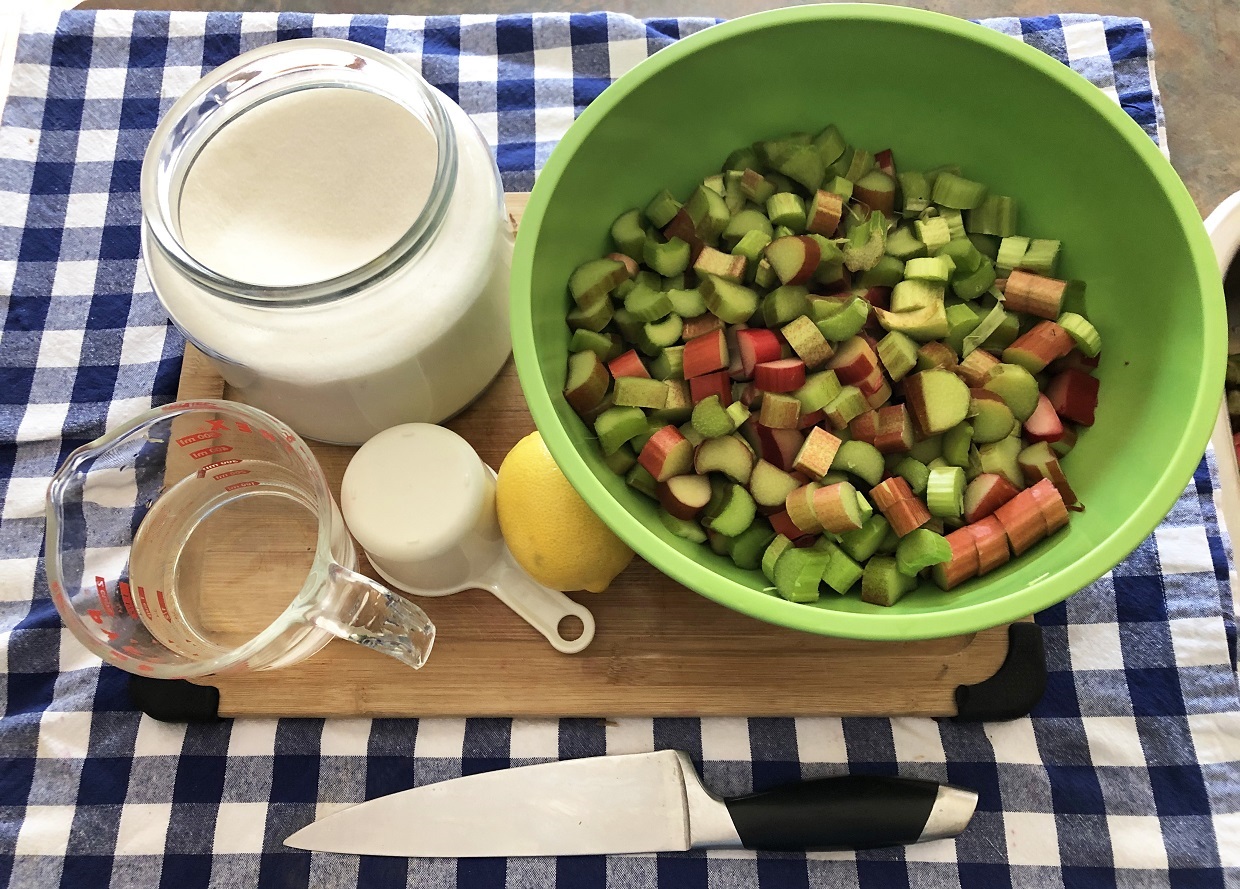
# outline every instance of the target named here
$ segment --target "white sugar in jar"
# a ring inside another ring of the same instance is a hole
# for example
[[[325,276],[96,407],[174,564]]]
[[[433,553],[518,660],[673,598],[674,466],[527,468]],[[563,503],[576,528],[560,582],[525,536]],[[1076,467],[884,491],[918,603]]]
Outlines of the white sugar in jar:
[[[245,53],[207,75],[170,109],[155,132],[142,169],[143,254],[153,288],[175,325],[210,358],[239,399],[273,414],[305,436],[327,442],[358,445],[384,429],[408,422],[440,422],[462,409],[487,386],[509,356],[508,281],[513,236],[495,163],[487,144],[464,112],[399,59],[358,43],[318,38],[283,42]]]

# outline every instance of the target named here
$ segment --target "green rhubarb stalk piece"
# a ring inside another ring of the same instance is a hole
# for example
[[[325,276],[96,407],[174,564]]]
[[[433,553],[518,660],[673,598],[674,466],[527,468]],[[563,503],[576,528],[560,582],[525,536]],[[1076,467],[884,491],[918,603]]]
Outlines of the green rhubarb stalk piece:
[[[917,588],[917,580],[899,571],[897,559],[889,556],[874,555],[866,564],[862,578],[861,599],[867,603],[888,607],[893,605],[910,592]]]
[[[1022,423],[1029,418],[1037,407],[1040,390],[1036,379],[1025,368],[1012,364],[1000,363],[990,370],[983,388],[998,395],[1010,409],[1017,420]]]
[[[829,563],[830,554],[792,547],[786,550],[779,556],[774,569],[774,583],[779,596],[793,602],[808,603],[817,601],[822,577]]]
[[[1089,321],[1079,314],[1072,312],[1065,312],[1059,316],[1057,323],[1070,335],[1078,349],[1087,357],[1095,357],[1100,353],[1101,347],[1100,335],[1096,329]]]
[[[834,591],[842,595],[848,592],[863,576],[863,569],[861,565],[841,549],[836,548],[830,554],[827,566],[822,575],[823,582]],[[857,531],[864,531],[864,527]]]
[[[810,302],[807,288],[801,285],[781,285],[764,296],[761,305],[761,313],[763,321],[768,328],[781,327],[810,312]]]
[[[950,560],[952,556],[951,546],[942,535],[924,528],[918,528],[901,538],[896,554],[897,570],[902,574],[914,579],[921,570]]]
[[[605,455],[611,455],[622,445],[647,431],[647,421],[644,413],[640,408],[631,406],[616,406],[605,411],[596,418],[594,426],[602,450]]]
[[[917,238],[909,226],[902,225],[888,234],[886,246],[886,253],[906,263],[910,260],[927,256],[927,246]]]
[[[633,209],[622,214],[613,222],[610,232],[613,241],[618,251],[639,262],[643,260],[643,251],[645,246],[647,233],[642,221],[641,210]]]
[[[692,412],[691,421],[693,428],[708,439],[719,438],[733,433],[737,427],[732,417],[722,405],[718,395],[711,395],[696,403]]]
[[[649,288],[644,284],[638,284],[628,295],[625,299],[624,308],[632,316],[634,320],[643,323],[657,321],[667,316],[672,310],[671,300],[665,292]]]
[[[885,469],[885,462],[882,454],[872,444],[857,440],[850,440],[841,442],[831,465],[833,469],[845,471],[858,477],[871,487],[881,482]]]
[[[626,485],[652,499],[657,499],[657,483],[649,471],[639,464],[630,468],[625,477]]]
[[[699,544],[706,542],[707,536],[698,523],[690,519],[677,518],[661,508],[659,512],[659,518],[664,527],[675,536]]]
[[[627,267],[620,260],[596,259],[584,263],[573,272],[569,280],[569,290],[575,302],[580,305],[587,299],[611,292],[616,286],[630,277]]]
[[[729,488],[722,506],[717,515],[705,519],[703,523],[707,528],[729,537],[736,537],[752,525],[756,514],[756,506],[747,489],[740,484],[733,483]]]
[[[775,581],[775,566],[781,556],[787,551],[794,548],[792,541],[782,534],[777,534],[766,548],[763,554],[760,567],[763,574],[773,585]]]
[[[842,387],[835,372],[831,370],[824,370],[808,375],[804,384],[791,394],[800,402],[802,415],[809,414],[823,409],[835,398],[840,394]]]
[[[658,228],[662,228],[669,224],[682,206],[669,191],[665,189],[657,194],[647,205],[643,212],[647,219]]]
[[[585,299],[566,314],[566,321],[571,330],[584,330],[597,333],[602,331],[615,315],[612,301],[606,293],[600,293]]]
[[[930,471],[925,463],[911,456],[904,456],[895,467],[895,473],[906,481],[913,493],[919,496],[923,495],[926,491]],[[941,441],[941,437],[935,436],[934,441]]]
[[[860,297],[856,297],[845,304],[843,308],[830,317],[817,322],[818,329],[826,340],[833,342],[841,342],[854,336],[862,329],[869,317],[871,307],[868,301]]]
[[[749,319],[758,308],[758,295],[748,287],[713,276],[707,276],[700,286],[701,293],[706,307],[712,314],[729,324],[743,323]]]
[[[983,203],[988,191],[984,184],[972,181],[950,172],[943,172],[936,177],[932,191],[932,200],[937,204],[944,207],[961,210],[977,208]]]
[[[573,332],[568,349],[570,353],[577,353],[585,351],[592,351],[604,362],[610,361],[621,354],[623,350],[620,341],[607,334],[582,329],[578,329]]]
[[[877,552],[890,527],[885,517],[880,514],[873,514],[861,528],[842,534],[840,541],[840,546],[854,562],[865,562]]]
[[[661,242],[652,237],[647,237],[642,252],[642,259],[648,267],[665,277],[670,277],[684,272],[689,266],[691,255],[691,249],[689,244],[677,237]]]
[[[733,563],[743,570],[754,570],[759,568],[764,554],[776,536],[775,532],[767,521],[757,517],[749,527],[734,537],[729,553]]]
[[[992,236],[1007,237],[1015,234],[1017,219],[1017,205],[1011,197],[991,194],[986,197],[979,206],[969,211],[966,221],[966,227],[970,234],[974,233]]]
[[[926,504],[932,516],[941,517],[960,517],[963,513],[963,500],[966,483],[965,471],[961,466],[938,467],[929,470],[926,492]]]

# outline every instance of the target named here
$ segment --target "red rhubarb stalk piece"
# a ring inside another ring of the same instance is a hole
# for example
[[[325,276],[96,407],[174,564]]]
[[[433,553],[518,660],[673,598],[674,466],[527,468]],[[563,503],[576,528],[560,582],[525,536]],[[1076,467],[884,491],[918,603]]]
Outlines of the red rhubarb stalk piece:
[[[1052,380],[1046,390],[1046,394],[1057,414],[1061,417],[1086,426],[1092,426],[1098,399],[1099,381],[1079,370],[1069,369],[1062,372]]]
[[[683,374],[685,378],[691,380],[696,377],[728,368],[729,358],[726,335],[721,329],[686,340],[683,351]]]
[[[649,379],[650,374],[635,350],[630,350],[613,359],[608,363],[608,368],[614,378],[625,377],[637,377]]]

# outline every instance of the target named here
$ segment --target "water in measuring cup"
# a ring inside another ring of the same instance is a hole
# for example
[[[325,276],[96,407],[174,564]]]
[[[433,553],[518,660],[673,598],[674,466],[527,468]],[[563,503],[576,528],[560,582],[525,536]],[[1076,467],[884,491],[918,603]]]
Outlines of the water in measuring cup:
[[[241,478],[247,471],[263,481],[240,481],[233,491],[198,475],[189,475],[159,496],[143,519],[132,545],[129,574],[139,616],[153,636],[167,647],[190,656],[212,656],[249,641],[279,617],[305,583],[314,559],[319,525],[317,516],[300,494],[288,470],[266,461],[242,461],[232,469]]]

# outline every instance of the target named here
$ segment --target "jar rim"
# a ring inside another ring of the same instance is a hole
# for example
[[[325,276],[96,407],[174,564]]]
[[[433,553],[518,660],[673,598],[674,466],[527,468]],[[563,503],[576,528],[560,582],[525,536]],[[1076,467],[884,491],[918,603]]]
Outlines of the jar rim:
[[[437,93],[413,67],[389,53],[352,41],[333,38],[300,38],[274,43],[245,52],[204,76],[169,109],[155,130],[144,156],[140,181],[142,218],[152,243],[180,273],[213,294],[239,302],[269,306],[300,306],[322,303],[350,295],[394,272],[429,242],[439,230],[450,203],[458,165],[456,140],[450,137],[453,126]],[[378,256],[351,270],[324,280],[292,285],[264,285],[238,280],[214,270],[194,257],[180,238],[176,221],[183,184],[202,147],[228,124],[258,105],[302,90],[327,87],[363,90],[393,101],[427,124],[437,144],[436,168],[429,195],[406,231]]]

